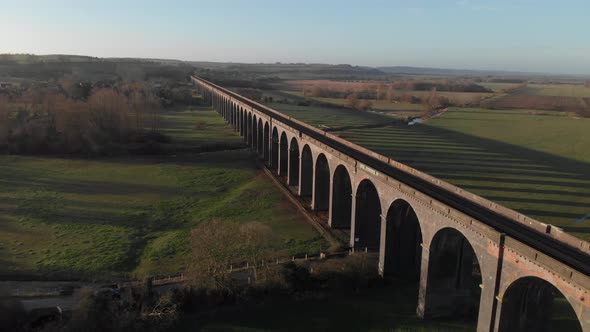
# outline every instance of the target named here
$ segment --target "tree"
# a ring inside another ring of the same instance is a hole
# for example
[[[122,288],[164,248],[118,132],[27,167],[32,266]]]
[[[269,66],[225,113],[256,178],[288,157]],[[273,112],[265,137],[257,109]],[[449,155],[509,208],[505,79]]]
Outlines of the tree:
[[[423,102],[427,115],[432,115],[435,111],[441,107],[436,87],[431,90],[429,94],[423,101]]]
[[[364,99],[360,101],[358,105],[358,109],[361,110],[366,111],[372,109],[372,103],[370,100]]]
[[[248,223],[243,225],[217,220],[202,223],[191,231],[192,263],[189,274],[192,280],[200,287],[218,289],[228,291],[232,291],[232,282],[228,273],[229,266],[242,260],[246,259],[253,263],[259,261],[270,240],[273,236],[272,232],[269,227],[260,223]]]
[[[393,102],[397,100],[398,100],[398,98],[396,94],[396,89],[395,91],[394,87],[392,83],[388,88],[386,97],[389,102]]]
[[[345,106],[349,107],[353,109],[358,109],[359,103],[359,99],[357,94],[355,93],[350,93],[346,98],[345,102]]]

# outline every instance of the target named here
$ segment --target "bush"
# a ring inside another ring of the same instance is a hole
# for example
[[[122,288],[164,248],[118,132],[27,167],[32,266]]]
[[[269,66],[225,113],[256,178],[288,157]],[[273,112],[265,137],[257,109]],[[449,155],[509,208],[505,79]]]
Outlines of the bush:
[[[13,332],[24,331],[26,323],[27,315],[25,310],[20,301],[14,299],[0,293],[0,332]]]

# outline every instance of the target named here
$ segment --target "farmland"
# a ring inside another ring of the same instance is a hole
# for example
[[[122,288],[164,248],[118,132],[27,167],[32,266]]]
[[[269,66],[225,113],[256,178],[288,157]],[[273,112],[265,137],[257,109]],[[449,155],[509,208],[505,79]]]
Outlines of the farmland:
[[[353,128],[337,132],[341,137],[445,180],[542,221],[577,231],[590,226],[589,221],[575,223],[589,212],[590,200],[590,147],[590,120],[573,118],[562,112],[524,109],[492,110],[477,108],[454,108],[422,125],[408,126],[400,122],[388,124],[386,116],[340,108],[307,107],[277,104],[271,106],[289,115],[313,125],[366,123],[369,119],[382,119],[384,125],[377,128]],[[590,239],[587,234],[577,233],[581,238]]]
[[[349,126],[359,126],[375,124],[384,124],[392,121],[394,119],[378,114],[368,113],[350,109],[316,106],[301,106],[289,104],[275,103],[268,103],[267,105],[280,111],[290,116],[314,126],[322,128],[335,128]]]
[[[550,113],[523,111],[497,111],[478,109],[454,109],[435,119],[423,125],[413,126],[398,125],[372,129],[349,130],[339,133],[342,137],[435,176],[545,222],[564,227],[572,226],[583,227],[590,226],[588,221],[578,224],[574,222],[589,212],[590,200],[590,150],[586,148],[590,143],[590,121],[572,119],[557,113]],[[585,234],[578,234],[585,239],[589,237]]]
[[[561,96],[565,97],[586,98],[590,97],[590,88],[585,86],[581,84],[527,84],[527,93],[542,96]]]
[[[0,166],[0,252],[2,259],[0,274],[8,277],[47,278],[108,278],[176,273],[185,269],[190,258],[189,232],[195,225],[215,219],[239,223],[261,222],[276,234],[265,249],[273,255],[287,255],[318,251],[324,243],[311,226],[295,213],[269,181],[257,171],[250,155],[245,149],[198,154],[191,154],[93,159],[61,158],[45,156],[2,156]],[[241,138],[211,110],[203,109],[196,111],[175,111],[164,115],[165,131],[184,144],[211,144],[220,140],[224,144],[241,144]],[[194,134],[189,129],[201,122]]]

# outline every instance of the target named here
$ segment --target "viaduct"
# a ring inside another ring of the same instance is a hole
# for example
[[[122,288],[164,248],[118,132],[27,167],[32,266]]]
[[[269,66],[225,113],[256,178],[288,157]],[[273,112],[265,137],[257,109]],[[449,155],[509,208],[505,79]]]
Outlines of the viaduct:
[[[313,211],[327,211],[329,227],[350,230],[350,244],[351,248],[375,250],[379,253],[379,271],[380,275],[419,280],[417,315],[424,319],[477,314],[477,331],[546,331],[556,292],[561,293],[577,316],[580,330],[590,332],[590,244],[565,233],[557,227],[540,222],[345,140],[308,125],[201,78],[192,76],[192,81],[201,94],[211,101],[214,107],[243,137],[269,168],[274,169],[303,198],[310,199]]]

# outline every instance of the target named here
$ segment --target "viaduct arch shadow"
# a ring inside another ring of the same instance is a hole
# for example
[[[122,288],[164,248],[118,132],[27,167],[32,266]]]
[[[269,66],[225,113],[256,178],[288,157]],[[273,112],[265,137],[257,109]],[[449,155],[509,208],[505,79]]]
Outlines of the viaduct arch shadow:
[[[380,245],[381,219],[381,206],[379,196],[376,188],[370,180],[364,179],[359,185],[356,192],[356,205],[354,239],[354,247],[365,248],[372,250],[378,250]]]
[[[420,277],[422,254],[422,234],[418,218],[414,210],[409,203],[402,199],[398,199],[391,204],[388,210],[386,220],[385,245],[383,274],[387,276],[395,276],[414,281],[418,281]]]
[[[352,203],[352,186],[350,176],[345,166],[339,164],[335,171],[333,181],[333,189],[331,227],[345,229],[350,229],[352,220],[351,221]]]
[[[281,176],[287,176],[288,160],[288,142],[287,137],[285,132],[282,132],[280,139],[280,145],[279,150],[280,148],[279,159],[280,157],[279,166],[279,170],[278,174]]]
[[[289,172],[288,181],[290,186],[299,186],[299,174],[300,154],[299,145],[296,138],[294,137],[290,141],[289,156]]]
[[[327,211],[329,208],[330,182],[330,172],[328,162],[326,156],[321,152],[316,159],[315,176],[315,181],[314,196],[313,198],[314,202],[313,206],[315,211]]]
[[[271,168],[275,170],[278,174],[279,154],[279,142],[278,131],[276,127],[274,127],[272,132],[271,145],[272,143],[271,150],[271,165],[270,163]]]
[[[550,283],[537,277],[525,277],[517,280],[508,287],[502,300],[502,305],[500,317],[499,331],[506,332],[513,332],[537,331],[541,332],[558,331],[582,331],[581,325],[571,305],[558,289]]]
[[[427,281],[424,306],[423,318],[462,317],[468,319],[477,319],[481,295],[480,285],[482,281],[479,263],[476,255],[471,245],[465,236],[457,230],[452,228],[443,228],[436,233],[432,241],[429,249]]]
[[[310,147],[306,144],[303,148],[302,152],[301,161],[301,177],[300,181],[301,185],[300,192],[300,196],[305,199],[311,197],[312,193],[313,179],[313,158],[312,153]]]
[[[263,158],[267,165],[270,164],[269,153],[269,147],[270,131],[269,124],[267,121],[264,126],[263,148]]]

